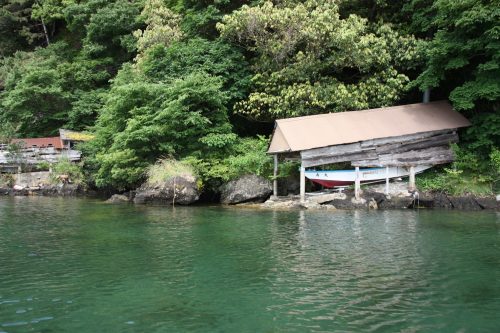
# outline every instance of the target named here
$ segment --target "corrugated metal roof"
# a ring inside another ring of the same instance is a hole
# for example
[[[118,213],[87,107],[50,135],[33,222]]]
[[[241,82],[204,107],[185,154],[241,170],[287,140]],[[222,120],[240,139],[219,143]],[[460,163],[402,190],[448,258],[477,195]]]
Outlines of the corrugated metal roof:
[[[63,147],[62,141],[61,141],[60,137],[48,137],[44,138],[31,138],[13,139],[12,142],[15,143],[20,143],[20,142],[24,143],[24,148],[29,148],[35,146],[39,148],[42,148],[53,147],[57,149],[62,149]]]
[[[399,136],[439,130],[453,129],[470,126],[470,122],[465,117],[453,110],[450,104],[444,100],[438,102],[422,103],[357,111],[325,114],[277,120],[275,130],[267,153],[292,152],[381,138]]]

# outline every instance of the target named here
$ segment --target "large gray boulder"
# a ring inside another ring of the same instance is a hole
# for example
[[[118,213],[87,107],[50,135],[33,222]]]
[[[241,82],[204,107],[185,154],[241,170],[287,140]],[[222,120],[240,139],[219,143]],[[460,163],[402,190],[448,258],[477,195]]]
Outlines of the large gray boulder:
[[[197,180],[195,176],[187,175],[177,176],[169,179],[160,184],[152,184],[146,183],[137,189],[134,201],[135,204],[150,204],[170,205],[174,204],[187,205],[194,203],[198,200],[200,195],[197,183]]]
[[[252,174],[242,176],[237,179],[227,183],[221,187],[221,203],[226,204],[235,204],[247,202],[263,202],[272,194],[272,186],[270,181],[260,176]]]

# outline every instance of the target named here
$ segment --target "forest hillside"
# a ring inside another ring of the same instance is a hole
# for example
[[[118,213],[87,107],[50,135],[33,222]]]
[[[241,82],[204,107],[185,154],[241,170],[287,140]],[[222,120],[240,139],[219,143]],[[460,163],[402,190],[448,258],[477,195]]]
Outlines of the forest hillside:
[[[500,4],[497,0],[306,0],[85,0],[0,0],[0,139],[7,142],[14,137],[38,137],[54,135],[61,128],[91,132],[96,138],[82,146],[86,158],[81,166],[89,184],[102,189],[128,190],[143,183],[148,168],[161,158],[172,158],[190,165],[200,176],[207,191],[214,191],[224,182],[246,173],[270,176],[272,160],[265,153],[275,118],[348,111],[421,102],[423,90],[431,89],[431,100],[447,100],[474,124],[460,133],[461,143],[455,149],[457,160],[453,165],[432,171],[419,179],[421,187],[454,192],[498,192],[500,168]],[[283,176],[297,168],[285,165],[281,171]]]

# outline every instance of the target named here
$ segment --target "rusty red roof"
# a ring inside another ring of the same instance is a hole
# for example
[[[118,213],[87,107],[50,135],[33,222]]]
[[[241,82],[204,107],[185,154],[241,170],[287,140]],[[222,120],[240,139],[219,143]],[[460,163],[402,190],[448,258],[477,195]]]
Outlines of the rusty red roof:
[[[57,149],[63,149],[63,145],[61,140],[59,136],[57,137],[35,138],[30,138],[14,139],[13,138],[12,143],[19,143],[23,142],[24,144],[24,148],[28,148],[36,146],[36,147],[41,148],[53,147]]]

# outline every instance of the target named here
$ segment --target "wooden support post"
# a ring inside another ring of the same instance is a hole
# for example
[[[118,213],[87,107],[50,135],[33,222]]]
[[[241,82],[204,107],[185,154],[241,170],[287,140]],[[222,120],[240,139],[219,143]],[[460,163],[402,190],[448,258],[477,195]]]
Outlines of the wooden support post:
[[[273,176],[274,174],[273,185],[273,196],[276,197],[278,196],[278,182],[277,178],[278,174],[278,156],[276,153],[274,156],[274,169]]]
[[[430,88],[428,88],[424,91],[423,98],[423,103],[429,103],[430,101]]]
[[[300,200],[303,204],[305,201],[305,167],[301,165],[300,170]]]
[[[385,194],[388,195],[389,195],[389,166],[386,166],[386,179]]]
[[[359,166],[356,166],[355,168],[356,172],[355,185],[355,196],[356,200],[359,200],[360,198],[360,173]]]
[[[414,166],[410,166],[409,184],[409,189],[410,191],[414,191],[416,189],[415,182],[415,168]]]

